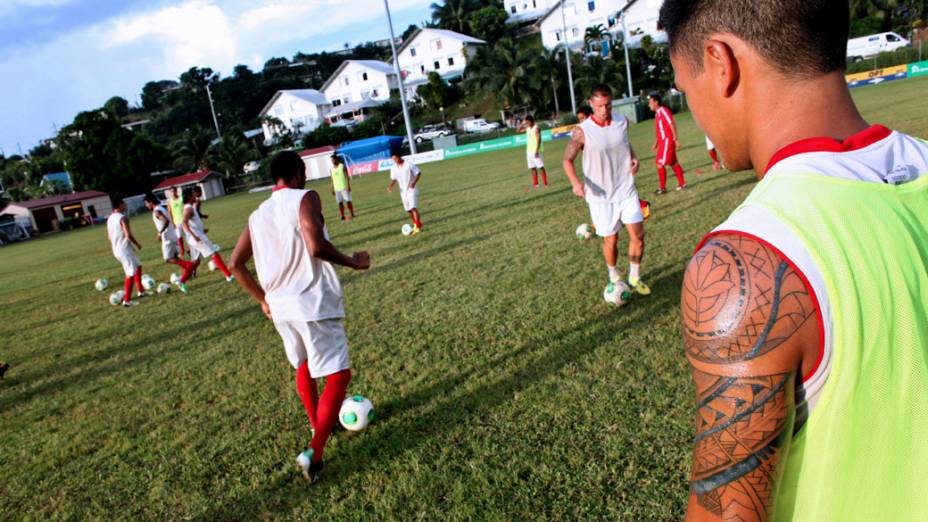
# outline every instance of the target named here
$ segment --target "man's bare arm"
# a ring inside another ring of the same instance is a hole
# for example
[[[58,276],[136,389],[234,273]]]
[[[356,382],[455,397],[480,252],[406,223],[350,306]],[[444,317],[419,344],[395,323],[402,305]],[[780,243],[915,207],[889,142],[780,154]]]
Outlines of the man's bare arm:
[[[574,193],[582,198],[584,194],[584,188],[576,173],[574,165],[574,161],[582,149],[585,143],[583,130],[578,125],[572,133],[571,139],[565,150],[563,162],[563,168],[572,186]]]
[[[771,514],[792,437],[795,414],[794,391],[808,343],[818,344],[816,305],[801,278],[775,251],[754,240],[732,235],[720,235],[709,241],[691,260],[685,274],[681,309],[686,354],[691,365],[696,392],[696,414],[693,459],[687,520],[766,520]]]
[[[302,236],[309,253],[314,257],[336,264],[359,270],[369,269],[370,261],[368,252],[356,252],[350,257],[343,254],[330,242],[325,237],[321,209],[321,205],[318,195],[311,190],[303,198],[300,205],[300,214],[299,219]]]

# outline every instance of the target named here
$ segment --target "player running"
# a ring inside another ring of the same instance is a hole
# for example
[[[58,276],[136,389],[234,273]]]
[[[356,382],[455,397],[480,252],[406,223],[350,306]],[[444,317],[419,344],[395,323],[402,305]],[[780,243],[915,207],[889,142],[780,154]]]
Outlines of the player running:
[[[391,155],[394,164],[391,168],[390,173],[390,182],[387,189],[387,193],[392,192],[394,186],[399,183],[401,198],[405,210],[409,213],[413,222],[413,234],[417,234],[421,231],[422,225],[419,212],[417,208],[418,190],[418,185],[421,175],[421,171],[412,161],[403,159],[398,151],[394,150]]]
[[[183,191],[184,203],[182,227],[186,235],[191,251],[192,260],[198,265],[202,258],[210,258],[218,269],[222,272],[228,282],[234,281],[234,277],[224,263],[214,244],[208,239],[207,234],[208,230],[204,228],[197,206],[199,199],[191,188]]]
[[[351,195],[350,178],[344,164],[338,155],[334,154],[331,157],[332,168],[330,170],[330,175],[332,183],[332,192],[339,207],[340,216],[342,221],[350,220],[355,217]],[[346,219],[345,208],[346,203],[349,211],[349,215]]]
[[[168,206],[171,212],[172,221],[174,225],[176,235],[179,248],[179,257],[188,253],[185,247],[183,239],[184,233],[182,227],[184,202],[177,186],[171,188],[170,192],[165,191],[168,201]]]
[[[334,426],[351,377],[347,340],[344,329],[344,298],[334,263],[363,271],[371,265],[367,252],[358,252],[349,257],[341,253],[329,240],[318,194],[312,190],[305,190],[305,164],[296,152],[285,151],[277,154],[271,161],[270,169],[275,185],[271,196],[252,213],[232,255],[231,264],[241,286],[257,301],[282,338],[288,359],[296,371],[296,386],[313,430],[309,449],[299,454],[297,461],[309,483],[316,482],[323,467],[324,448]],[[257,283],[245,265],[254,256]],[[315,379],[324,377],[327,382],[319,398]]]
[[[658,168],[659,180],[660,184],[656,194],[666,194],[666,167],[671,165],[678,183],[677,191],[687,188],[682,167],[678,161],[676,151],[678,145],[676,128],[674,120],[670,109],[663,105],[660,96],[652,93],[649,97],[649,107],[655,114],[656,141],[651,150],[656,153],[656,161]]]
[[[134,282],[137,287],[137,297],[143,297],[147,295],[144,291],[141,280],[142,266],[133,249],[133,244],[136,249],[141,250],[142,246],[132,235],[128,220],[125,214],[126,209],[124,201],[119,196],[114,196],[111,200],[113,211],[107,220],[107,229],[108,237],[111,243],[113,255],[122,265],[125,275],[124,297],[122,305],[126,307],[135,306],[137,302],[130,300]]]
[[[573,193],[586,199],[596,233],[603,238],[603,252],[610,282],[617,282],[622,279],[617,267],[618,254],[617,239],[619,230],[624,223],[630,237],[628,250],[629,264],[628,285],[640,295],[649,295],[652,290],[641,280],[640,267],[644,252],[644,230],[641,204],[634,183],[634,177],[639,167],[639,161],[628,139],[628,122],[627,118],[614,119],[611,112],[612,102],[612,91],[607,85],[598,85],[593,88],[589,102],[594,114],[576,128],[565,151],[563,167],[573,187]],[[580,182],[573,162],[583,150],[583,168],[584,180]]]
[[[179,245],[172,220],[170,211],[150,192],[144,196],[144,204],[152,213],[152,217],[157,233],[157,238],[161,245],[163,258],[165,262],[177,265],[183,270],[177,287],[185,294],[188,292],[185,283],[199,264],[199,261],[193,262],[181,260],[179,256]]]
[[[685,350],[692,367],[697,407],[688,514],[689,520],[921,520],[928,511],[924,482],[928,470],[928,308],[928,143],[862,119],[844,78],[850,14],[845,0],[778,0],[750,3],[750,8],[732,9],[732,1],[664,0],[659,22],[668,34],[677,87],[685,91],[694,119],[716,144],[729,170],[753,169],[761,181],[742,204],[700,244],[684,275],[681,307]]]
[[[539,188],[538,180],[539,170],[542,177],[543,186],[548,187],[547,176],[542,155],[544,147],[539,126],[535,122],[533,115],[526,115],[523,121],[517,129],[516,133],[525,133],[527,138],[526,145],[526,154],[528,167],[532,174],[533,184],[533,188]]]

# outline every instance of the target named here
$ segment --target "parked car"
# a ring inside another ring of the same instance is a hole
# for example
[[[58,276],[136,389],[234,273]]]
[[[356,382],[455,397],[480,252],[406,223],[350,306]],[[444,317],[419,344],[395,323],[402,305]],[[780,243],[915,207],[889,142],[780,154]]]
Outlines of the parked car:
[[[883,52],[888,52],[911,45],[909,41],[893,32],[886,32],[855,38],[849,40],[847,48],[847,57],[849,62],[858,62],[876,55]]]
[[[469,133],[484,133],[499,129],[500,124],[496,122],[488,122],[482,118],[465,121],[464,124],[464,130]]]
[[[260,161],[250,161],[245,163],[243,167],[243,172],[246,174],[259,170],[260,166]]]
[[[414,135],[414,139],[416,143],[422,143],[423,141],[430,140],[440,137],[448,136],[452,134],[452,130],[447,125],[441,124],[434,124],[432,125],[427,125],[418,130]]]

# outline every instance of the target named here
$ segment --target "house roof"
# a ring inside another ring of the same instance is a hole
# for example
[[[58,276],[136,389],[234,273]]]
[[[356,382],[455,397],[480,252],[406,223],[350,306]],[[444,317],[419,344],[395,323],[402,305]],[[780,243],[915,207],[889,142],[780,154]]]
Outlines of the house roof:
[[[322,86],[320,90],[325,91],[349,64],[353,63],[388,75],[395,74],[395,72],[392,65],[382,62],[374,60],[344,60],[326,81]]]
[[[276,92],[263,108],[259,114],[259,117],[265,116],[270,109],[283,93],[291,95],[315,105],[327,105],[328,103],[325,97],[320,91],[313,89],[293,89],[291,90],[280,90]]]
[[[200,170],[199,171],[165,179],[152,190],[161,190],[177,186],[181,186],[193,184],[201,182],[206,178],[212,175],[219,175],[216,171]]]
[[[427,32],[429,34],[446,37],[468,43],[481,44],[485,44],[486,42],[471,36],[444,29],[426,28],[419,28],[405,41],[397,51],[397,55],[401,54],[404,50],[412,44],[422,33]]]
[[[540,27],[543,22],[552,14],[560,8],[562,1],[558,1],[553,4],[551,8],[534,23]],[[615,11],[616,14],[621,14],[632,6],[638,0],[627,0],[624,6]]]
[[[329,146],[325,146],[301,151],[297,154],[302,157],[314,156],[327,153],[331,153],[337,150],[335,146],[327,145]]]
[[[94,190],[90,190],[67,194],[57,195],[39,199],[20,202],[12,202],[8,206],[17,206],[22,208],[31,209],[43,207],[71,203],[99,197],[106,197],[108,193]]]

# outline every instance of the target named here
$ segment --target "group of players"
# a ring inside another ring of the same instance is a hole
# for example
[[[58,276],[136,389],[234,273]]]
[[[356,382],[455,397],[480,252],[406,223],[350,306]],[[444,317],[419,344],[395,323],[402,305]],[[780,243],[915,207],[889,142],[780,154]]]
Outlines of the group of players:
[[[144,196],[144,205],[151,212],[157,239],[160,243],[163,260],[183,269],[178,281],[173,281],[181,292],[188,293],[186,282],[194,276],[203,259],[210,259],[215,267],[223,273],[229,283],[235,279],[228,269],[218,251],[218,247],[209,240],[203,220],[208,217],[199,211],[203,196],[201,187],[184,189],[182,197],[176,186],[166,193],[167,201],[163,203],[151,191]],[[134,251],[143,249],[141,243],[134,237],[126,213],[126,203],[116,195],[111,200],[113,211],[107,220],[107,232],[114,256],[121,264],[125,274],[124,293],[122,306],[127,307],[135,306],[138,302],[131,299],[134,286],[137,298],[147,297],[148,293],[142,284],[142,265]],[[185,254],[190,260],[182,259]]]

